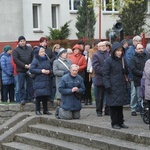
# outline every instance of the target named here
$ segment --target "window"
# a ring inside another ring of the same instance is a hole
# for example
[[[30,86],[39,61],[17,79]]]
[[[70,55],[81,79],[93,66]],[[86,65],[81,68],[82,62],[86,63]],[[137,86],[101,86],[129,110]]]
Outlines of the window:
[[[33,7],[33,29],[36,30],[40,30],[40,9],[41,5],[39,4],[34,4]]]
[[[150,14],[150,1],[148,1],[147,8],[147,14]]]
[[[56,5],[52,5],[52,10],[51,8],[52,14],[51,12],[52,16],[52,28],[58,28],[58,7],[60,6]]]
[[[111,12],[118,12],[118,9],[120,5],[120,0],[103,0],[103,12],[109,13],[109,12],[113,13]]]
[[[70,11],[77,11],[78,8],[81,4],[81,0],[69,0],[69,7]]]

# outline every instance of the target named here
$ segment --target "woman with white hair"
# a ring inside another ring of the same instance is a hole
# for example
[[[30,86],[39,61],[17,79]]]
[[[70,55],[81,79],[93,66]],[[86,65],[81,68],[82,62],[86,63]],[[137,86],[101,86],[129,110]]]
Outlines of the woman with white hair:
[[[53,72],[56,78],[56,95],[58,103],[59,106],[61,99],[61,95],[58,90],[58,89],[60,82],[61,77],[65,74],[69,72],[69,69],[72,63],[71,60],[67,59],[67,50],[63,48],[61,48],[58,52],[58,59],[54,61],[53,66]]]

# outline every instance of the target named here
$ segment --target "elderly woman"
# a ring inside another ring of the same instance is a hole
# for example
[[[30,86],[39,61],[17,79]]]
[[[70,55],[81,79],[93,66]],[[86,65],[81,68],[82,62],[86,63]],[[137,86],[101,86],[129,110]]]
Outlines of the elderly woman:
[[[79,69],[78,74],[82,76],[84,80],[85,76],[85,71],[87,64],[84,54],[83,56],[82,53],[83,50],[79,44],[75,44],[77,45],[74,45],[73,49],[72,47],[73,53],[69,55],[68,54],[68,58],[73,62],[71,63],[75,64],[79,66]]]
[[[60,82],[61,77],[65,74],[69,72],[69,69],[72,63],[68,58],[67,60],[67,50],[63,48],[61,48],[58,53],[58,57],[59,57],[58,59],[54,61],[53,66],[53,72],[56,78],[56,95],[58,103],[59,106],[61,99],[61,95],[58,90],[58,89]]]
[[[35,110],[36,115],[41,115],[42,113],[40,111],[40,101],[42,101],[43,107],[43,114],[51,115],[49,114],[51,114],[48,110],[47,106],[47,102],[51,93],[50,92],[50,85],[52,84],[50,79],[50,75],[52,71],[51,71],[52,69],[48,59],[47,58],[45,54],[45,49],[42,47],[38,47],[35,51],[35,56],[31,64],[30,69],[29,69],[31,73],[35,74],[35,79],[33,79],[33,86],[35,94],[36,100],[36,112]]]

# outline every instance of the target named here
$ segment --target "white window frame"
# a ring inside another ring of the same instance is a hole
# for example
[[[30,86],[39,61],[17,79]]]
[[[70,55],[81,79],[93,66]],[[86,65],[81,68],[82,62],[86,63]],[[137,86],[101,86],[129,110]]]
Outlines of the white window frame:
[[[33,16],[33,30],[36,31],[40,31],[41,27],[40,21],[41,19],[40,13],[41,15],[40,11],[41,7],[41,4],[33,4],[32,7],[32,14],[33,12],[33,7],[37,7],[37,27],[34,27],[34,13]]]
[[[56,17],[56,18],[55,23],[56,21],[56,27],[53,26],[53,17],[53,11],[52,11],[51,12],[52,16],[51,15],[52,19],[52,28],[54,29],[58,29],[58,21],[59,21],[58,17],[59,17],[58,13],[59,9],[59,5],[52,5],[51,7],[51,11],[52,10],[53,7],[55,7],[55,14],[56,16],[54,16],[55,17]]]
[[[103,0],[102,7],[102,13],[108,14],[112,13],[110,14],[114,13],[118,14],[119,12],[120,11],[116,11],[114,7],[114,4],[115,0],[112,0],[112,10],[107,10],[107,7],[106,0]]]
[[[150,14],[150,1],[148,0],[147,7],[147,14]]]
[[[69,0],[69,7],[70,13],[77,13],[77,9],[74,9],[74,1],[76,0]],[[80,6],[81,4],[81,0],[77,0],[80,1]],[[70,7],[70,1],[71,3],[71,10]]]

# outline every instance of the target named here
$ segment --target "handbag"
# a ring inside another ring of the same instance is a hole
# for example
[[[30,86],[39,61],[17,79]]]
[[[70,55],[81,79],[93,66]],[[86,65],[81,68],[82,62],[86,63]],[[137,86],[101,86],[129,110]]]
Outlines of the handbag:
[[[131,89],[131,82],[129,78],[127,77],[125,73],[123,74],[126,82],[126,87],[127,89]],[[122,58],[122,64],[123,70],[125,67],[124,62],[124,58]]]
[[[92,62],[90,57],[88,58],[87,71],[88,73],[92,73],[93,71]]]
[[[35,79],[36,75],[31,73],[29,70],[26,72],[29,77],[33,79]]]

